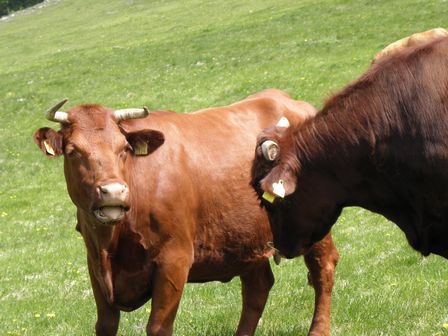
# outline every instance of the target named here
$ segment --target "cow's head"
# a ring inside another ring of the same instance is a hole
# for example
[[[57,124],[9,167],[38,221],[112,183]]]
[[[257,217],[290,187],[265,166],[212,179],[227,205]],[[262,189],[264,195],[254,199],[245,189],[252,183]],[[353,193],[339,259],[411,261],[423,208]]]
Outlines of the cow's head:
[[[254,161],[252,167],[252,177],[251,184],[258,194],[262,207],[266,208],[274,238],[274,245],[285,257],[290,258],[306,253],[313,243],[322,239],[328,232],[331,226],[340,214],[341,208],[335,202],[333,186],[328,179],[319,172],[312,169],[304,170],[297,158],[296,134],[293,128],[288,128],[277,125],[262,131],[258,137]]]
[[[43,153],[49,157],[64,156],[64,171],[69,195],[76,206],[87,213],[94,221],[104,224],[113,224],[119,222],[130,208],[129,195],[129,188],[125,178],[126,162],[132,155],[147,155],[159,147],[164,141],[163,133],[153,130],[142,130],[131,132],[125,131],[120,125],[121,120],[145,118],[149,113],[146,108],[137,109],[114,110],[98,105],[81,105],[73,108],[66,112],[58,111],[67,100],[63,100],[47,111],[46,116],[49,120],[60,123],[61,128],[58,132],[50,128],[40,128],[34,134],[34,140]]]
[[[274,238],[274,246],[282,252],[286,257],[292,257],[284,247],[287,245],[286,239],[292,238],[293,235],[288,231],[288,227],[285,222],[286,212],[290,206],[290,199],[289,195],[294,192],[296,181],[294,174],[282,174],[276,172],[291,150],[292,142],[291,129],[285,119],[281,119],[278,124],[272,127],[264,129],[257,137],[257,143],[255,151],[255,158],[252,165],[251,176],[251,184],[257,193],[259,197],[262,207],[266,209],[269,219]],[[272,178],[272,181],[268,187],[266,184],[266,177],[271,181],[270,173],[274,173],[278,176]],[[276,187],[274,191],[274,183]]]
[[[277,166],[288,157],[289,153],[294,153],[291,149],[294,145],[292,141],[291,131],[289,127],[289,121],[284,117],[274,126],[263,130],[258,136],[254,162],[252,166],[252,185],[263,200],[262,202],[267,205],[275,203],[278,198],[283,198],[292,193],[295,189],[295,176],[292,174],[282,174],[282,178],[279,177],[274,183],[266,188],[262,188],[262,183],[264,178],[273,171],[273,168]],[[295,163],[294,159],[292,162]]]

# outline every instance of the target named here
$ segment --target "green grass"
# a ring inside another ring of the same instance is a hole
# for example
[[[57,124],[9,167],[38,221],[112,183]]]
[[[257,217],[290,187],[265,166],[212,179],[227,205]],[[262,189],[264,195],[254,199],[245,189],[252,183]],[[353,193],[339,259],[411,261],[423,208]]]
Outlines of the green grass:
[[[32,143],[31,134],[40,126],[55,126],[44,119],[43,111],[61,98],[68,97],[71,104],[98,102],[114,108],[147,106],[184,112],[209,106],[232,103],[266,87],[276,87],[287,91],[293,96],[321,106],[323,98],[363,72],[376,52],[389,43],[412,33],[447,24],[448,6],[445,0],[347,1],[276,0],[228,1],[59,0],[50,2],[45,8],[0,22],[0,335],[92,335],[95,318],[95,308],[87,274],[84,245],[75,231],[75,210],[66,193],[61,160],[46,160]],[[409,248],[402,233],[392,224],[380,217],[357,208],[346,210],[334,229],[334,238],[342,256],[337,272],[332,319],[333,335],[408,335],[423,336],[448,335],[442,324],[448,323],[448,272],[446,261],[439,257],[423,258]],[[237,279],[228,284],[211,283],[199,285],[188,285],[176,321],[176,335],[232,335],[238,320],[240,301],[240,285]],[[299,257],[274,268],[277,281],[272,292],[257,335],[305,335],[312,315],[313,291],[306,284],[306,269]],[[120,335],[142,335],[147,320],[149,304],[137,311],[121,315]]]

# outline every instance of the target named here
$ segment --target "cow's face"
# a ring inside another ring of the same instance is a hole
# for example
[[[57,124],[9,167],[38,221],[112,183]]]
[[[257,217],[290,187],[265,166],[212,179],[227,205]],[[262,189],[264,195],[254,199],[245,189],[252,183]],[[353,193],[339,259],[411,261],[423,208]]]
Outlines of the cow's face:
[[[94,221],[104,224],[113,224],[119,222],[130,208],[129,197],[129,189],[126,179],[126,173],[129,157],[137,154],[146,155],[153,151],[164,142],[163,134],[154,130],[143,130],[129,133],[120,128],[120,121],[129,118],[146,117],[148,110],[122,110],[116,111],[97,105],[82,105],[65,112],[56,112],[48,119],[61,122],[62,128],[58,131],[48,128],[42,128],[36,131],[34,135],[35,142],[48,157],[64,155],[64,169],[69,195],[76,206],[87,213]]]
[[[258,137],[255,158],[252,168],[252,185],[260,198],[261,204],[267,211],[274,238],[274,245],[286,258],[292,258],[305,253],[314,243],[322,239],[328,232],[340,213],[341,207],[337,205],[333,196],[332,183],[327,178],[312,170],[308,172],[302,171],[295,155],[294,136],[293,131],[277,127],[264,130]]]

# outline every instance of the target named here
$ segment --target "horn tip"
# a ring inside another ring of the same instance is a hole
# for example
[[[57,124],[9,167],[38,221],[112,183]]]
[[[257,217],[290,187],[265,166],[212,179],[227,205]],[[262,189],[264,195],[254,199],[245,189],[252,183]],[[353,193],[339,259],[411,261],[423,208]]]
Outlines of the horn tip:
[[[276,126],[280,127],[287,128],[291,125],[290,124],[289,120],[285,117],[283,117],[285,116],[281,117]]]
[[[48,120],[62,123],[67,122],[67,116],[65,112],[61,112],[58,111],[68,100],[68,98],[65,98],[52,107],[45,112],[45,115]],[[59,112],[59,116],[57,118],[56,115],[57,113]]]

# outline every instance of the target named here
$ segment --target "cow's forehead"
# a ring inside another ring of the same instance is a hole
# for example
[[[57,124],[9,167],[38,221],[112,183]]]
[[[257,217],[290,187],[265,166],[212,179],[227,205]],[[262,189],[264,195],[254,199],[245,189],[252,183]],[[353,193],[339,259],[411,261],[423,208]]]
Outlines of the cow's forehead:
[[[98,105],[81,105],[69,110],[68,112],[70,124],[70,137],[72,141],[81,140],[88,142],[111,142],[111,138],[117,140],[121,134],[120,130],[116,122],[112,116],[114,110]],[[116,141],[112,141],[114,144]]]
[[[86,129],[97,128],[103,129],[108,127],[110,123],[114,123],[112,116],[113,110],[99,105],[81,105],[73,108],[68,111],[69,120],[72,125],[76,128]]]

